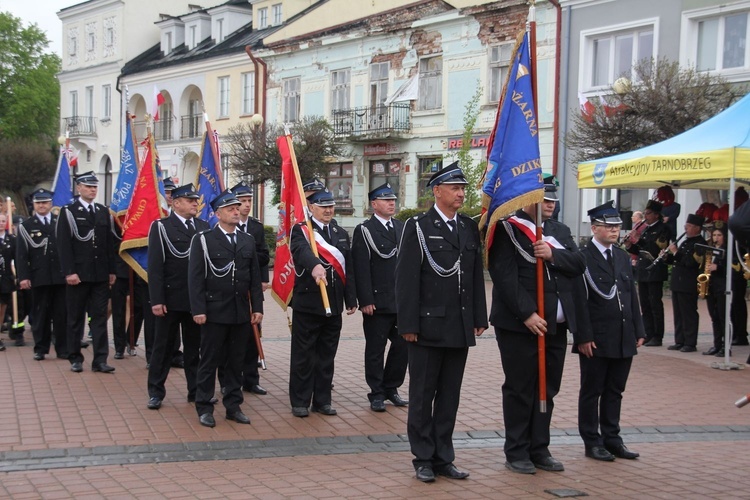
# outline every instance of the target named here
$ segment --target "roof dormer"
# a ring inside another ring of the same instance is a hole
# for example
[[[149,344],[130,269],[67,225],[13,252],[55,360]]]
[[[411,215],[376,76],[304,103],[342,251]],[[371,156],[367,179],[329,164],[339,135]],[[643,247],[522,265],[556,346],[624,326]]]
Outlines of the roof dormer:
[[[155,23],[160,28],[161,32],[160,38],[161,44],[161,50],[165,57],[166,56],[173,52],[175,48],[185,43],[185,26],[183,22],[180,18],[169,16],[170,15],[161,14],[161,20]]]
[[[249,3],[239,4],[233,4],[230,2],[207,10],[211,20],[211,37],[217,45],[222,42],[231,34],[252,21],[252,8]]]
[[[185,27],[184,40],[188,50],[192,50],[202,42],[211,36],[211,16],[204,10],[197,10],[181,17]]]

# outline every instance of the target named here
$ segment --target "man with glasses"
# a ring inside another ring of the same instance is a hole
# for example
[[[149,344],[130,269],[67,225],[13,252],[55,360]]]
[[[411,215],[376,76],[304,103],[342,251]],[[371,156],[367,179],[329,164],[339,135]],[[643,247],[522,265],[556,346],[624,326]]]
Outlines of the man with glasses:
[[[581,377],[578,408],[579,432],[584,442],[586,457],[602,461],[612,461],[616,458],[635,459],[640,455],[627,449],[620,435],[619,423],[622,397],[631,367],[633,357],[644,341],[645,337],[629,255],[616,245],[622,222],[619,214],[610,201],[588,211],[591,222],[592,238],[582,252],[586,259],[587,267],[585,274],[587,288],[586,313],[583,317],[586,327],[574,332],[574,344],[573,351],[579,354]]]
[[[638,283],[638,292],[646,336],[645,347],[662,346],[664,331],[664,309],[662,299],[664,282],[668,276],[668,267],[663,260],[654,265],[654,261],[669,244],[671,231],[661,219],[662,204],[654,200],[649,200],[643,213],[646,223],[646,227],[637,243],[631,245],[627,250],[638,257],[636,265],[636,279]]]

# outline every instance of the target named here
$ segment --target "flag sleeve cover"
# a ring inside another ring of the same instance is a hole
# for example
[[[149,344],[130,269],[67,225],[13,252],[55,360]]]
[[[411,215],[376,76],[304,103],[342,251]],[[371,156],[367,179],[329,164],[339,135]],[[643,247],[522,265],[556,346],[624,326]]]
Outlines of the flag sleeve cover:
[[[159,188],[153,139],[149,134],[146,158],[137,178],[132,197],[122,225],[122,241],[120,245],[120,256],[143,280],[148,281],[147,268],[148,235],[152,222],[166,216],[160,204],[153,201],[158,200]]]
[[[513,63],[506,82],[497,117],[488,148],[488,167],[482,188],[483,215],[479,226],[487,229],[486,248],[491,246],[494,227],[498,220],[527,205],[541,202],[543,198],[543,181],[539,147],[537,114],[534,105],[529,40],[529,36],[526,32],[520,36],[512,59]]]
[[[204,135],[199,168],[195,184],[197,193],[200,197],[199,200],[198,217],[208,222],[212,228],[219,221],[209,203],[221,193],[221,184],[209,134],[206,132]]]
[[[274,266],[274,273],[272,283],[272,296],[285,311],[291,300],[294,285],[295,271],[291,256],[290,245],[291,230],[296,223],[305,220],[304,211],[305,204],[296,179],[292,160],[286,137],[282,136],[277,139],[277,145],[282,158],[281,197],[279,208],[279,223],[276,238],[276,250]]]

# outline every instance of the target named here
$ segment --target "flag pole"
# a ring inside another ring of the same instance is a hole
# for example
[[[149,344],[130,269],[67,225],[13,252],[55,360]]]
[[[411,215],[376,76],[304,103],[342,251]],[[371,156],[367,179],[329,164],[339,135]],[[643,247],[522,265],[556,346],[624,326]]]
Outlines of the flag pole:
[[[529,35],[529,59],[531,63],[530,71],[534,109],[538,111],[537,92],[536,43],[535,0],[531,0],[527,28]],[[546,338],[540,334],[537,338],[538,360],[539,408],[540,413],[547,413],[546,377]],[[537,299],[538,315],[545,320],[544,314],[544,264],[543,259],[537,258],[536,266],[537,276]],[[541,242],[543,238],[542,215],[542,202],[536,205],[536,240]]]
[[[298,190],[300,194],[304,193],[303,186],[294,148],[291,134],[288,127],[285,124],[285,136],[290,154]],[[303,210],[305,215],[305,219],[312,251],[316,258],[319,258],[318,248],[314,236],[311,220],[307,209]],[[319,281],[318,284],[321,292],[321,296],[326,316],[330,317],[332,313],[326,287],[324,281]]]
[[[220,190],[220,191],[224,191],[225,187],[221,168],[218,144],[215,139],[214,132],[212,128],[207,114],[204,108],[204,113],[203,113],[206,129],[211,147],[212,153],[214,159]]]
[[[16,289],[12,293],[12,307],[13,323],[9,331],[19,327],[18,324],[18,293]],[[7,219],[7,231],[9,235],[13,235],[12,200],[10,196],[6,197]],[[12,260],[9,264],[12,278],[15,282],[16,278],[16,274],[14,262]]]

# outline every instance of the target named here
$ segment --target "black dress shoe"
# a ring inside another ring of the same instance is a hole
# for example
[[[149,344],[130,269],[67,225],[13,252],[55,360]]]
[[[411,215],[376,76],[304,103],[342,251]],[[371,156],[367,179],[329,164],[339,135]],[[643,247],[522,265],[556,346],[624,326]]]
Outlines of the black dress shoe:
[[[227,414],[226,417],[229,420],[231,420],[241,424],[251,424],[251,422],[250,418],[240,411],[231,414]]]
[[[308,408],[306,407],[292,407],[292,414],[296,417],[307,417],[309,414]]]
[[[2,341],[0,341],[0,351],[2,351],[6,350],[6,347]]]
[[[311,407],[311,411],[314,412],[329,416],[337,415],[337,411],[329,404],[326,404],[319,407],[313,406]]]
[[[117,351],[114,355],[114,359],[119,360],[120,360],[124,359],[124,355],[123,352]]]
[[[107,373],[111,373],[115,371],[115,368],[106,364],[107,363],[100,363],[102,364],[92,366],[92,371],[97,372]]]
[[[683,344],[674,344],[672,345],[671,345],[666,349],[671,350],[681,350],[683,346]]]
[[[394,406],[400,407],[407,406],[409,401],[402,399],[398,393],[394,393],[386,397],[386,399],[392,402]]]
[[[749,345],[749,341],[747,337],[743,337],[741,338],[737,338],[732,341],[732,345],[739,346],[744,346]]]
[[[147,403],[147,407],[148,409],[157,410],[162,406],[162,400],[156,397],[151,397]]]
[[[505,467],[513,472],[523,474],[536,474],[536,468],[531,460],[525,459],[527,460],[509,461],[505,461]]]
[[[200,424],[204,426],[213,428],[216,425],[214,417],[210,414],[207,413],[205,414],[200,415],[199,420]]]
[[[75,362],[71,364],[71,371],[78,373],[83,372],[82,363],[79,362]]]
[[[420,481],[426,483],[435,481],[435,475],[431,467],[427,466],[421,466],[416,469],[415,477]]]
[[[639,453],[630,451],[624,444],[613,446],[607,446],[606,450],[613,455],[618,458],[625,459],[630,459],[630,460],[638,458],[640,456]]]
[[[87,348],[89,347],[89,343],[84,341],[82,341],[80,345],[81,348]]]
[[[595,446],[591,447],[586,447],[585,456],[597,460],[602,461],[606,461],[610,462],[615,460],[615,456],[609,452],[606,448],[599,446]]]
[[[385,412],[386,410],[384,400],[380,399],[374,399],[374,400],[370,402],[370,407],[372,411],[379,412]]]
[[[131,356],[135,356],[137,355],[137,351],[136,348],[127,347],[129,348],[126,349],[128,354]]]
[[[259,395],[265,395],[267,394],[267,390],[266,390],[261,386],[257,384],[247,388],[242,387],[244,391]]]
[[[687,353],[692,352],[696,352],[697,350],[698,349],[694,346],[691,346],[685,345],[680,348],[680,352]]]
[[[662,340],[657,338],[652,338],[644,344],[645,346],[649,347],[658,346],[662,346]]]
[[[716,352],[714,356],[719,357],[724,357],[726,353],[725,349],[722,348]],[[730,357],[732,355],[732,351],[730,349],[729,353]]]
[[[706,351],[701,354],[706,355],[715,355],[718,351],[719,353],[719,349],[715,347],[711,347]]]
[[[24,337],[20,337],[16,339],[14,343],[14,346],[18,347],[22,347],[26,345],[25,340],[22,338]]]
[[[453,463],[449,465],[441,468],[435,469],[435,474],[451,479],[463,479],[468,478],[470,474],[467,472],[458,470]]]
[[[532,462],[536,468],[541,469],[546,471],[559,472],[564,471],[564,467],[562,463],[556,459],[550,456],[544,457],[537,460],[535,458]]]
[[[41,353],[35,353],[33,359],[39,361],[40,361],[45,359],[45,355]]]

